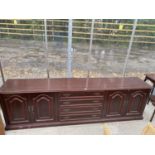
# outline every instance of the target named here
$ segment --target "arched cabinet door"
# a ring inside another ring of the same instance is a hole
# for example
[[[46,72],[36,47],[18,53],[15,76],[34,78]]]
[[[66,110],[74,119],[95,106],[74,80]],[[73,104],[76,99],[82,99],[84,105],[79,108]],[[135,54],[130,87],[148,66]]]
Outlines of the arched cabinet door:
[[[107,100],[108,99],[107,103],[108,103],[107,105],[106,116],[120,116],[124,115],[126,103],[127,101],[127,96],[126,91],[112,91],[114,92],[109,92],[108,96]]]
[[[10,95],[5,97],[5,104],[8,117],[8,120],[10,124],[26,123],[30,122],[30,116],[28,103],[28,99],[26,95]]]
[[[33,96],[32,101],[32,114],[35,122],[51,121],[55,120],[54,119],[54,98],[48,94],[35,94],[37,95]]]
[[[127,110],[127,115],[141,115],[144,109],[146,102],[146,95],[148,94],[143,91],[133,91],[135,92],[130,92],[130,96]]]

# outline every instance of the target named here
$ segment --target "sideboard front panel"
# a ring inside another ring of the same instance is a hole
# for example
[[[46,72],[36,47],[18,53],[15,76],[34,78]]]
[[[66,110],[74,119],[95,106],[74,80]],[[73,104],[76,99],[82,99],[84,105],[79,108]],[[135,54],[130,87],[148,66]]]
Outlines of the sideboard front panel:
[[[40,94],[36,94],[31,96],[31,103],[32,101],[31,110],[31,114],[33,117],[34,122],[39,122],[54,121],[55,117],[54,112],[55,112],[54,105],[55,105],[54,100],[54,95],[53,97],[51,93],[44,93]]]
[[[6,116],[8,116],[8,118],[7,119],[10,124],[14,124],[29,123],[31,121],[30,112],[30,107],[28,101],[28,96],[26,95],[12,94],[14,95],[5,95],[4,98],[4,106],[7,112]]]
[[[124,115],[125,113],[125,108],[127,104],[128,91],[111,91],[109,92],[108,92],[106,108],[106,116],[109,117],[120,117]]]
[[[146,102],[147,97],[148,99],[149,92],[147,91],[140,90],[136,90],[134,91],[130,91],[129,96],[129,100],[127,110],[127,115],[142,115]]]

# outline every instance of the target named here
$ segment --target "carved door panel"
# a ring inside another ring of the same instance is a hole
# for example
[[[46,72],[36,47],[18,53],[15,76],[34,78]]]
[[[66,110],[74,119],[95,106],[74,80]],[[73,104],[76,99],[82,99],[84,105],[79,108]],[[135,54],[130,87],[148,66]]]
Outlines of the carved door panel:
[[[147,93],[143,91],[133,91],[135,92],[130,92],[130,96],[127,110],[127,115],[141,115],[144,109],[146,102],[146,97]]]
[[[47,121],[53,121],[54,119],[54,97],[49,95],[50,94],[37,94],[33,96],[32,101],[32,113],[34,120],[34,121],[38,122]]]
[[[29,123],[30,121],[30,115],[29,110],[28,99],[27,95],[8,95],[4,97],[6,109],[8,117],[8,122],[11,124],[25,123]]]
[[[112,91],[114,92],[110,92],[108,95],[107,101],[106,116],[120,116],[124,115],[125,111],[125,109],[127,102],[127,92],[125,91]]]

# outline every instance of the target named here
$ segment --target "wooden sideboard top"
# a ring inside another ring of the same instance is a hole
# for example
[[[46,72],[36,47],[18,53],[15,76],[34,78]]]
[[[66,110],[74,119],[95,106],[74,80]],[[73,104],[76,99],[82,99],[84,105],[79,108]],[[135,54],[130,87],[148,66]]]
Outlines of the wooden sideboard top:
[[[87,82],[87,78],[67,78],[47,79],[8,79],[4,85],[0,88],[0,94],[4,94],[23,93],[27,93],[46,92],[58,92],[77,91],[94,91],[115,90],[119,90],[144,89],[151,89],[151,87],[146,83],[142,80],[136,77],[127,77],[123,78],[89,78]]]

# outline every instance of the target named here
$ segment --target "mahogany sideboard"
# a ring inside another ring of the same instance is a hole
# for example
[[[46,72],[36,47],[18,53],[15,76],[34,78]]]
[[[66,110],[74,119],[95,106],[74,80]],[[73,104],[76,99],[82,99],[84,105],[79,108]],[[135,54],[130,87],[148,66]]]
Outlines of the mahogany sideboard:
[[[10,79],[6,81],[4,85],[0,89],[0,101],[6,124],[6,130],[47,126],[66,125],[86,123],[113,121],[133,120],[142,119],[143,117],[143,113],[151,88],[149,85],[140,79],[135,77],[129,77],[127,78],[92,78],[88,79],[84,78],[71,78],[49,79]]]

